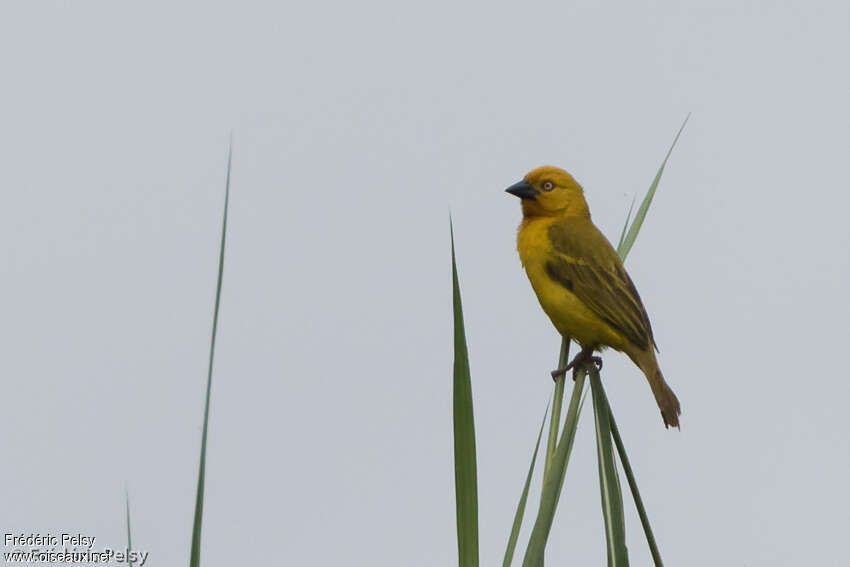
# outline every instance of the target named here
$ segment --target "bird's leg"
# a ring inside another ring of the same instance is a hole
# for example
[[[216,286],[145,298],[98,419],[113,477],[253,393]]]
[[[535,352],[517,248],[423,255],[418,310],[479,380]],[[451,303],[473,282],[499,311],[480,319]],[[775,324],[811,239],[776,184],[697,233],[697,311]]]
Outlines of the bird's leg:
[[[553,380],[557,381],[558,378],[565,375],[568,370],[574,369],[574,380],[576,379],[575,371],[584,364],[591,361],[601,370],[603,365],[601,357],[597,356],[592,356],[596,346],[592,345],[591,346],[585,347],[578,353],[576,355],[571,362],[564,367],[553,371],[551,373]]]

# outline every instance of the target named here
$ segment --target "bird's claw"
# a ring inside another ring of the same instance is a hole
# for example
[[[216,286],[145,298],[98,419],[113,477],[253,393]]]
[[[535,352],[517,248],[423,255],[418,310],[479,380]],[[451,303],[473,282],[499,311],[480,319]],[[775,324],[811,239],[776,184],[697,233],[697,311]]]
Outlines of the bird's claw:
[[[583,353],[579,353],[571,362],[564,367],[559,369],[553,370],[551,374],[553,381],[557,382],[557,380],[565,375],[568,370],[573,369],[573,379],[576,380],[576,374],[580,366],[586,362],[592,362],[596,367],[598,371],[602,371],[603,363],[601,356],[591,356],[583,357]]]

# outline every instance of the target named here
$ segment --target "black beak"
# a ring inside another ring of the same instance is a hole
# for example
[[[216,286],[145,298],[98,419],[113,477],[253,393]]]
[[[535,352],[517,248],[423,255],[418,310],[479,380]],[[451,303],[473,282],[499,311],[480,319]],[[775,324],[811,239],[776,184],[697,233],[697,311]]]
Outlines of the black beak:
[[[534,199],[536,195],[535,189],[527,181],[523,180],[506,189],[507,192],[524,200]]]

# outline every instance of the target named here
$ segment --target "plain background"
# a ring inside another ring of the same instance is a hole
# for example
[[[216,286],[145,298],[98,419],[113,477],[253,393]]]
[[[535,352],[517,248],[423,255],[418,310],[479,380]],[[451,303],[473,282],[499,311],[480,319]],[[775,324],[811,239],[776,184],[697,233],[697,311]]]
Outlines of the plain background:
[[[124,546],[124,486],[129,486],[135,546],[151,553],[148,565],[183,564],[188,558],[229,131],[235,132],[231,212],[212,400],[203,550],[204,565],[450,565],[456,563],[451,422],[451,327],[448,216],[453,215],[471,361],[478,442],[482,566],[499,563],[551,384],[559,339],[538,305],[514,252],[520,206],[502,190],[538,164],[565,166],[584,185],[596,225],[615,240],[634,195],[642,197],[684,116],[692,113],[627,265],[652,318],[665,374],[683,402],[682,432],[665,431],[644,378],[621,354],[608,353],[603,374],[665,561],[670,565],[840,565],[850,521],[847,352],[850,88],[847,2],[634,2],[471,3],[439,2],[4,2],[0,9],[2,205],[0,209],[0,379],[3,385],[0,418],[0,529],[4,532],[77,532],[98,537],[95,548]],[[604,565],[604,542],[590,412],[584,413],[547,555],[553,564]],[[651,561],[631,505],[627,539],[634,566]]]

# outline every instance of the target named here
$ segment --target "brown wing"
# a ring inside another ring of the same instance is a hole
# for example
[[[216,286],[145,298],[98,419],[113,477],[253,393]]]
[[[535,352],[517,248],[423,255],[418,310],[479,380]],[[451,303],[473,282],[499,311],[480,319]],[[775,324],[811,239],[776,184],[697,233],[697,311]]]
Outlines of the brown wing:
[[[547,274],[574,294],[597,315],[631,342],[643,350],[655,345],[650,323],[638,293],[613,247],[589,219],[575,217],[557,222],[550,227],[548,235],[552,246],[552,252],[546,264]]]

